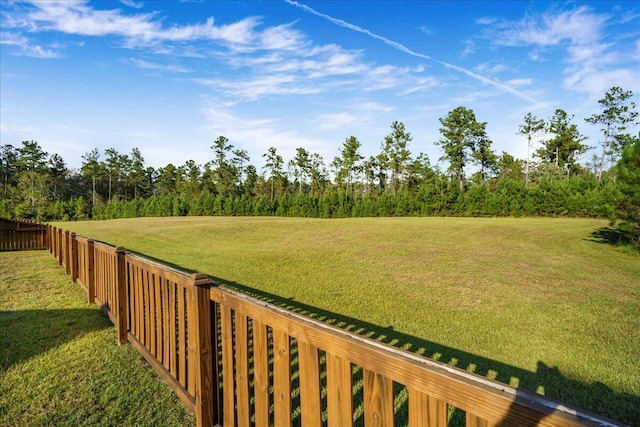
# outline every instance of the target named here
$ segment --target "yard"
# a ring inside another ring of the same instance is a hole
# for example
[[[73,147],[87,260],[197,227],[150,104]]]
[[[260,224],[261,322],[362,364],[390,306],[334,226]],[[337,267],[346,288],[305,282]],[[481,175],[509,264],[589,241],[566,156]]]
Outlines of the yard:
[[[608,417],[634,425],[640,417],[640,287],[640,257],[630,251],[608,244],[606,221],[574,219],[397,218],[325,220],[312,219],[191,217],[187,218],[158,218],[54,224],[86,236],[121,246],[189,270],[206,272],[218,282],[299,312],[373,338],[515,386],[521,386]]]

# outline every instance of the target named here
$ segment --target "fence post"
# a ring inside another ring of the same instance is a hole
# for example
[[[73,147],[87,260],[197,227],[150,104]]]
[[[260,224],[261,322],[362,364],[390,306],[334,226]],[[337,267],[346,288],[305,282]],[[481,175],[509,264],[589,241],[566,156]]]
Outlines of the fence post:
[[[196,407],[195,414],[197,427],[212,427],[214,424],[214,415],[218,418],[218,414],[213,413],[213,366],[212,343],[210,286],[213,284],[206,274],[198,273],[191,276],[194,286],[195,305],[194,306],[196,323],[195,339],[196,361]]]
[[[70,231],[65,229],[64,234],[64,238],[63,242],[65,250],[64,251],[64,258],[65,274],[70,275],[71,273],[71,265],[70,260],[71,256],[70,251],[71,253],[70,236]]]
[[[57,229],[55,226],[51,226],[51,252],[56,260],[57,258],[57,248],[56,244],[57,240]]]
[[[59,227],[58,232],[57,244],[58,250],[58,260],[59,266],[62,266],[63,262],[62,247],[62,243],[63,231]]]
[[[95,287],[94,264],[95,259],[94,250],[94,239],[87,239],[87,248],[88,253],[87,255],[88,273],[87,271],[88,276],[87,280],[88,280],[87,286],[88,290],[88,302],[94,305],[95,301]]]
[[[38,227],[40,231],[40,246],[38,249],[46,250],[47,248],[47,233],[46,228],[43,224],[39,223],[38,222]]]
[[[76,237],[76,233],[74,232],[70,234],[71,244],[71,277],[73,283],[77,283],[78,275],[79,262],[78,255],[78,243]]]
[[[128,328],[128,316],[127,303],[128,299],[127,290],[127,281],[125,253],[125,249],[122,247],[116,247],[116,294],[117,314],[118,344],[125,344],[128,340],[127,336]]]

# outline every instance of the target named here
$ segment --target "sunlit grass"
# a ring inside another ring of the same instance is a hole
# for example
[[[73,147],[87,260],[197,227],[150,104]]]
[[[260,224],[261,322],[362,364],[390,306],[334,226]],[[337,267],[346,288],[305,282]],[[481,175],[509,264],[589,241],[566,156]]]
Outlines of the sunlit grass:
[[[207,273],[221,283],[353,331],[515,386],[521,386],[629,424],[640,418],[640,303],[640,255],[598,241],[593,233],[607,225],[607,221],[576,219],[383,218],[330,220],[271,218],[189,218],[157,218],[57,224],[83,235],[122,246],[188,269]]]
[[[79,286],[72,283],[47,251],[0,253],[0,426],[129,426],[196,425],[192,415],[130,345],[116,346],[116,330],[96,306],[85,303],[86,296]]]

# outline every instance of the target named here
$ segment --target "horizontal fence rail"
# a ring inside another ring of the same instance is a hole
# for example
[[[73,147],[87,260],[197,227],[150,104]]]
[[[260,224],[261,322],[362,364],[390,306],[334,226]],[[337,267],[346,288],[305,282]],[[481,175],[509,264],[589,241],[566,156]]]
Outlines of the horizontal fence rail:
[[[88,301],[99,305],[116,326],[118,343],[130,342],[194,414],[198,426],[348,426],[363,424],[367,426],[447,426],[450,409],[454,407],[464,411],[466,427],[504,426],[623,426],[617,423],[522,389],[516,389],[486,378],[331,326],[224,287],[216,287],[205,273],[189,274],[116,247],[50,226],[20,221],[21,231],[42,230],[39,249],[48,249],[72,280],[85,289]],[[4,220],[0,224],[1,249],[5,247],[5,231],[16,233],[19,227]]]

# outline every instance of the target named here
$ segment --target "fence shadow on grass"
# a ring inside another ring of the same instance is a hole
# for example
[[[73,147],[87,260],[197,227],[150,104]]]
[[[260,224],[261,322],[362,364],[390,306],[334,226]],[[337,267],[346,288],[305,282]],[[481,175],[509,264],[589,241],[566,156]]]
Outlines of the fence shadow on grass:
[[[562,374],[558,368],[550,366],[539,360],[534,372],[423,339],[394,330],[393,326],[380,326],[298,302],[293,298],[282,297],[219,278],[211,277],[216,283],[233,289],[283,308],[354,333],[436,360],[446,363],[507,384],[517,382],[519,389],[523,389],[517,396],[524,398],[533,391],[543,391],[544,395],[560,401],[629,425],[635,425],[640,419],[640,396],[616,392],[600,382],[586,383],[570,378]],[[464,414],[460,411],[456,411],[451,420],[451,425],[464,425]],[[513,420],[506,416],[503,425],[511,425]]]
[[[0,311],[0,370],[7,370],[12,366],[62,345],[90,332],[112,327],[110,321],[98,310],[90,308],[80,308],[76,309],[30,310]]]

